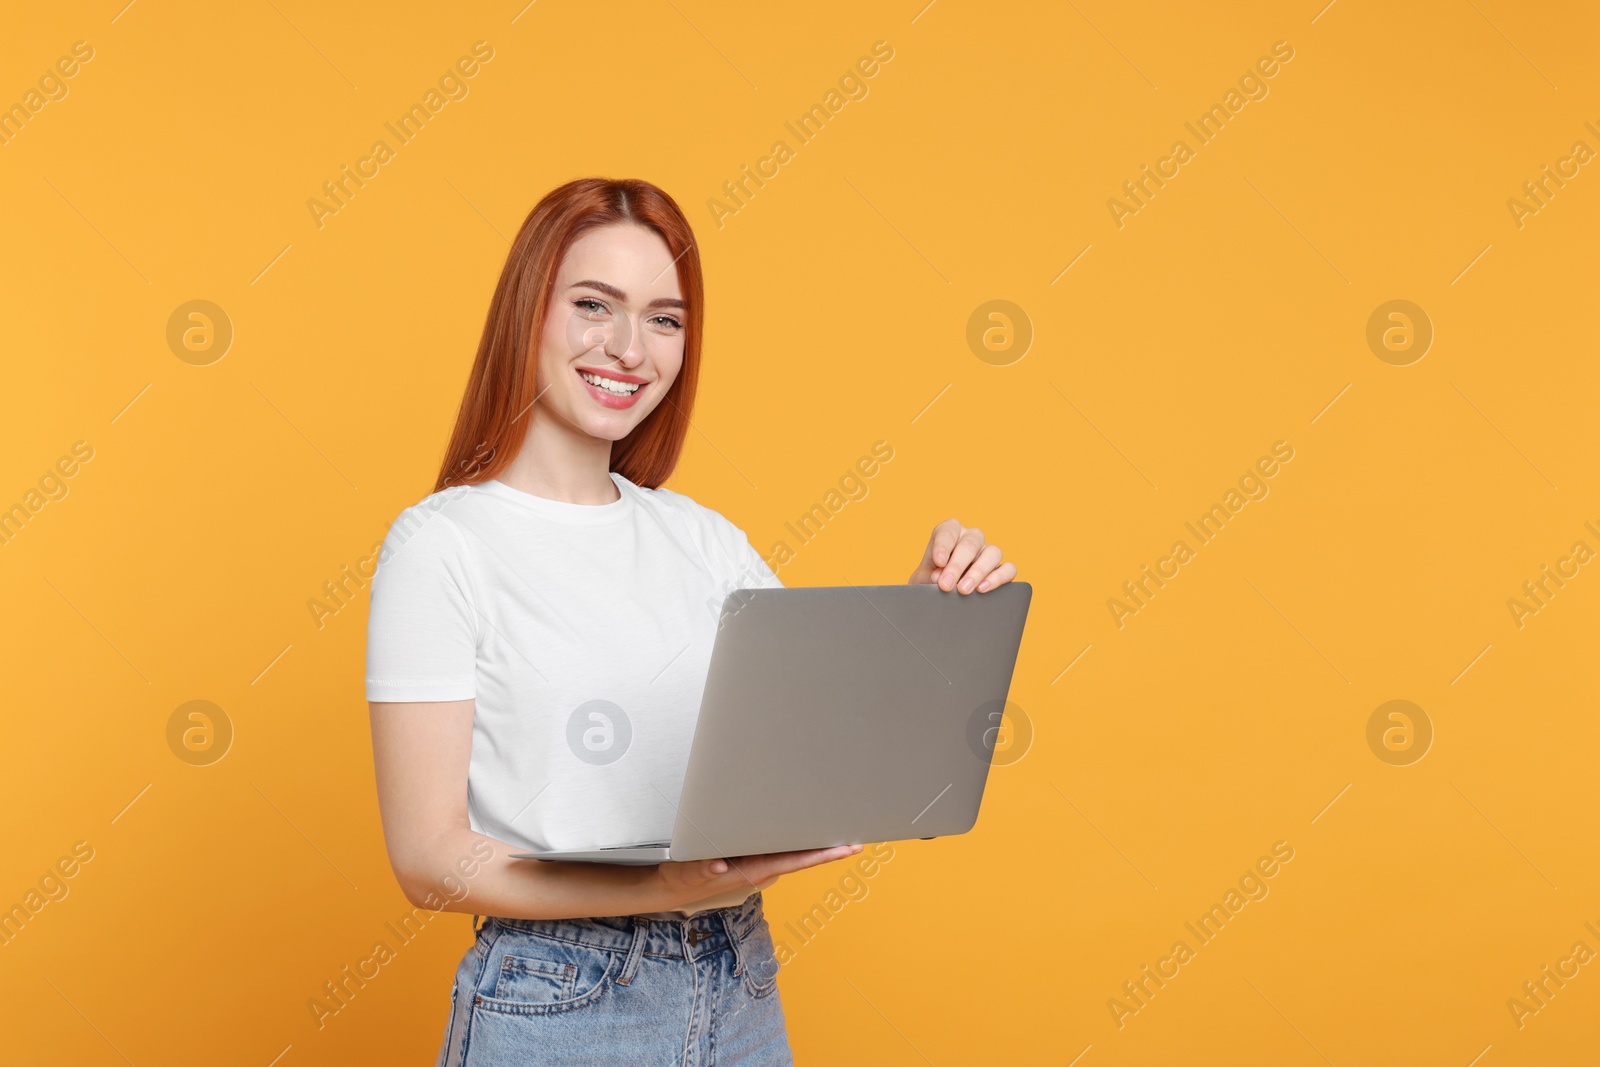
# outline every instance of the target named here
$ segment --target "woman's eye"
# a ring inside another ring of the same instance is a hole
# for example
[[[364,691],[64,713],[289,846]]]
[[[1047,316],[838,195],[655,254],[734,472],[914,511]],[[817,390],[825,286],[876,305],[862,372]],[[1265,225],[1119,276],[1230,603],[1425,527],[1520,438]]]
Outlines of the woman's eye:
[[[580,298],[574,301],[574,306],[578,307],[592,314],[602,312],[606,310],[603,304],[592,298]]]
[[[675,318],[668,315],[655,316],[654,322],[675,329],[682,329],[682,323]]]

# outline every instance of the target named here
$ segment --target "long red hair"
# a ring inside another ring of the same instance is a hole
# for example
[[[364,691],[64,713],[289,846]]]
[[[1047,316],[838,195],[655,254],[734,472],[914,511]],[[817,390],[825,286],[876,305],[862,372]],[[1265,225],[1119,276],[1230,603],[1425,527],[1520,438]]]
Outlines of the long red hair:
[[[674,257],[684,309],[684,352],[681,370],[660,403],[630,434],[613,444],[610,468],[637,485],[658,488],[675,469],[688,429],[697,384],[703,320],[703,274],[690,224],[674,200],[659,187],[639,179],[582,178],[553,189],[530,211],[513,242],[489,306],[484,329],[434,491],[490,480],[507,467],[520,451],[535,397],[536,348],[549,310],[557,269],[568,248],[584,232],[607,224],[635,223],[658,233]]]

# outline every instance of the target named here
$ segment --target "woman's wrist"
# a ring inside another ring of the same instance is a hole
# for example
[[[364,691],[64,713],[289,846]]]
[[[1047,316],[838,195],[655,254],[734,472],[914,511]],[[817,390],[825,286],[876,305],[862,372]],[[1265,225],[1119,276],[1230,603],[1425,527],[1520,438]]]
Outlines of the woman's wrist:
[[[671,911],[681,908],[690,901],[684,900],[682,886],[675,887],[666,877],[664,871],[665,863],[637,869],[643,872],[647,872],[647,876],[640,888],[642,904],[637,910],[640,912]]]

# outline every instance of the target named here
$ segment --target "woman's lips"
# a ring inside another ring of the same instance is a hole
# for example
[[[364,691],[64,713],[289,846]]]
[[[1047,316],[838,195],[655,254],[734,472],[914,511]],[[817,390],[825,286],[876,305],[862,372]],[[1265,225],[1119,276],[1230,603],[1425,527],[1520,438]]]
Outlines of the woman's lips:
[[[614,394],[591,384],[583,377],[583,371],[575,371],[578,375],[581,383],[593,398],[601,405],[614,410],[621,410],[629,408],[637,402],[643,391],[649,385],[642,385],[631,395],[622,395]]]

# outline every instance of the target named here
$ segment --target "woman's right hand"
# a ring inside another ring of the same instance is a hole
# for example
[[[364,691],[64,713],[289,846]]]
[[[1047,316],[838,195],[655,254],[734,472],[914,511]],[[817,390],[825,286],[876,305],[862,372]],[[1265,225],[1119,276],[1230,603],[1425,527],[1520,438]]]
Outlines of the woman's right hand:
[[[658,883],[666,903],[660,910],[671,910],[733,890],[751,888],[771,878],[855,855],[862,851],[863,845],[853,844],[826,848],[704,860],[660,863],[656,869]]]

